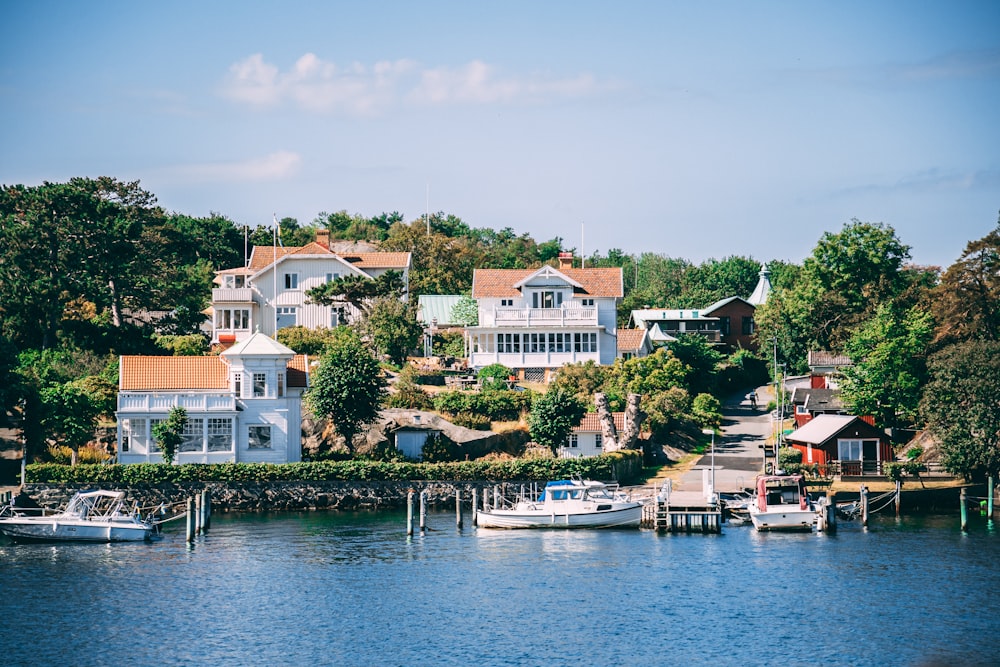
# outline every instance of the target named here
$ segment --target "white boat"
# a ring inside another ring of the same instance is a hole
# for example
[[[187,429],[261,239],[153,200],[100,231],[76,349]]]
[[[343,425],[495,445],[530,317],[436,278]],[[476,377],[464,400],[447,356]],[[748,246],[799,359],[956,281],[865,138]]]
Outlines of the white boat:
[[[151,537],[155,527],[152,522],[143,520],[136,512],[128,511],[124,505],[124,492],[116,491],[96,490],[75,493],[66,508],[58,513],[46,515],[15,507],[6,507],[0,517],[0,532],[16,541],[64,541],[109,542],[143,541]]]
[[[521,499],[511,502],[501,502],[500,506],[485,508],[477,513],[477,526],[484,528],[590,528],[639,526],[642,514],[642,503],[630,499],[628,495],[618,490],[617,484],[607,484],[595,481],[565,480],[548,482],[542,493],[535,500]]]
[[[748,514],[757,531],[811,531],[817,524],[819,513],[806,493],[803,475],[763,475],[756,478],[756,491],[748,506]]]

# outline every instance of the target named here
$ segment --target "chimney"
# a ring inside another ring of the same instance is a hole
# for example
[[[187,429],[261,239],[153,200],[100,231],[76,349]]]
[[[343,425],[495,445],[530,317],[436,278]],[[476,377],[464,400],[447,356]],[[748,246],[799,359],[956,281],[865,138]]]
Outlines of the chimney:
[[[573,267],[573,252],[560,252],[558,255],[559,269],[569,269]]]
[[[329,250],[330,248],[330,229],[317,229],[316,234],[316,242],[325,248]]]

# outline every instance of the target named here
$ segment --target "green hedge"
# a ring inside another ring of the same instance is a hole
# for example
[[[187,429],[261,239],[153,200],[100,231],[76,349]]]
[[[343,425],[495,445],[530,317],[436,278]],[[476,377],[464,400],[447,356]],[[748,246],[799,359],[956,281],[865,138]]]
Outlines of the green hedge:
[[[168,465],[164,464],[84,465],[31,464],[26,467],[26,479],[28,483],[73,485],[78,487],[93,486],[112,488],[190,482],[353,481],[507,481],[515,480],[542,481],[572,477],[601,480],[618,479],[625,483],[642,470],[642,454],[635,451],[610,452],[597,457],[557,459],[523,459],[434,463],[383,462],[357,460],[278,464],[237,463]]]

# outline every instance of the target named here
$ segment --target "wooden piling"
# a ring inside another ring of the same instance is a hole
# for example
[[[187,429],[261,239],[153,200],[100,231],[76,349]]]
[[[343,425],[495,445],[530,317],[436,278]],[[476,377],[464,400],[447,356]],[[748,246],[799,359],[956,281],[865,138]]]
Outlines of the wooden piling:
[[[827,508],[828,510],[826,520],[826,532],[831,533],[835,533],[837,528],[837,517],[836,496],[836,492],[832,491],[827,491],[826,497],[827,499]]]
[[[411,488],[407,493],[407,536],[413,536],[413,514],[414,496],[414,492]]]
[[[994,512],[994,477],[990,475],[987,481],[987,516],[990,521],[992,521]]]
[[[456,489],[455,497],[456,505],[456,525],[458,530],[461,530],[463,526],[461,506],[461,491]]]
[[[471,521],[473,526],[478,526],[478,493],[474,488],[471,493],[471,497],[472,507],[471,511],[472,515]]]
[[[194,504],[194,528],[195,534],[200,534],[202,531],[202,521],[203,517],[202,508],[202,497],[200,494],[196,494],[193,498]]]
[[[867,527],[869,515],[868,496],[868,490],[865,485],[861,485],[860,492],[861,511],[862,521],[862,526]]]
[[[960,512],[961,524],[961,532],[968,532],[967,501],[967,490],[964,486],[960,491],[960,504],[961,508]]]
[[[211,492],[207,489],[203,489],[203,508],[204,514],[203,527],[206,531],[210,528],[211,518]]]
[[[420,493],[420,516],[419,520],[421,533],[425,532],[426,528],[426,516],[427,490],[422,490]]]
[[[900,516],[901,512],[901,480],[896,480],[895,485],[895,513],[897,520]]]
[[[482,490],[482,507],[485,512],[488,508],[488,489],[484,487]]]
[[[189,497],[187,500],[186,515],[186,542],[193,542],[195,535],[195,502],[193,497]]]

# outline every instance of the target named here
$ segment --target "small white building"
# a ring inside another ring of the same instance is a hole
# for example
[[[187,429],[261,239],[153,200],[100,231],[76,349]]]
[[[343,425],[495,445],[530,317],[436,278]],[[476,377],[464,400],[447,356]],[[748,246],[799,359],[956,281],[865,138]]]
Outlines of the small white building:
[[[262,462],[281,463],[301,460],[301,401],[308,384],[308,359],[261,333],[256,333],[216,356],[121,356],[117,416],[117,456],[120,464],[162,462],[162,457],[151,431],[176,405],[185,408],[188,417],[181,444],[174,459],[176,463]]]
[[[300,247],[254,246],[247,266],[219,271],[216,275],[211,304],[212,342],[225,344],[245,340],[254,330],[273,336],[281,328],[296,326],[311,328],[333,327],[351,322],[357,316],[356,309],[349,304],[322,305],[311,303],[306,294],[308,290],[339,278],[352,275],[373,279],[390,270],[400,271],[405,284],[408,280],[411,257],[409,252],[368,252],[346,247],[337,250],[331,245],[328,230],[318,230],[316,241]]]
[[[612,365],[617,355],[616,336],[616,306],[623,293],[622,269],[618,268],[572,268],[572,255],[561,254],[559,268],[544,266],[538,269],[477,269],[474,273],[472,296],[479,304],[478,326],[468,328],[471,349],[469,366],[478,369],[496,363],[509,367],[523,380],[545,383],[564,364],[591,361],[600,365]]]
[[[597,413],[587,413],[583,418],[578,426],[574,427],[567,440],[566,444],[558,449],[557,454],[560,458],[571,458],[593,456],[597,456],[603,453],[603,439],[602,430]],[[625,422],[625,412],[614,412],[612,415],[616,429],[619,434],[624,430]]]

